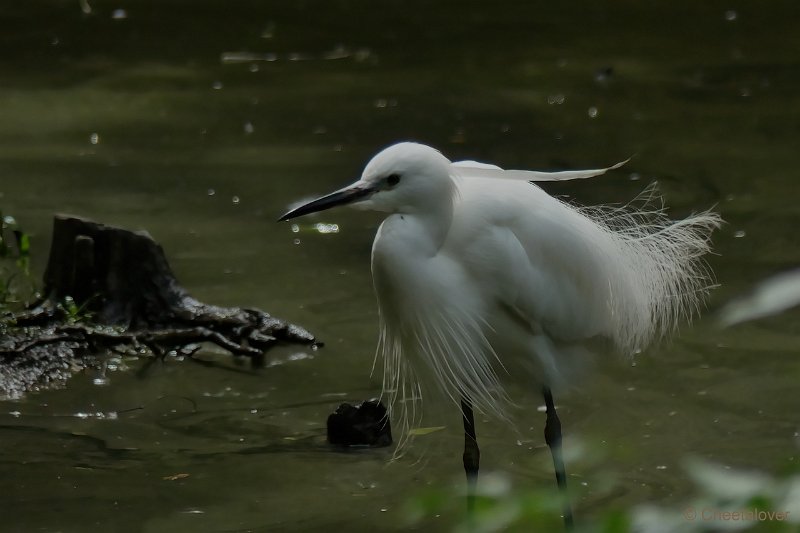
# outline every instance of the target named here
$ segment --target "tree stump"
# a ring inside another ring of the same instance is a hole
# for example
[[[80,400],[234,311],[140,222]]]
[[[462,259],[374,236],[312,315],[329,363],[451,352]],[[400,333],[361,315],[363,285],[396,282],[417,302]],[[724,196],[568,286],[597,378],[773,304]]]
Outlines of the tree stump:
[[[63,379],[70,369],[81,368],[87,356],[105,350],[136,349],[147,348],[150,353],[161,356],[170,351],[191,356],[205,342],[214,343],[234,355],[259,358],[271,347],[279,343],[318,345],[313,336],[302,328],[275,318],[258,309],[220,307],[197,301],[178,283],[159,244],[146,231],[132,231],[73,216],[55,215],[52,244],[44,279],[43,298],[29,308],[4,319],[5,333],[0,340],[0,395],[14,395],[35,385]]]

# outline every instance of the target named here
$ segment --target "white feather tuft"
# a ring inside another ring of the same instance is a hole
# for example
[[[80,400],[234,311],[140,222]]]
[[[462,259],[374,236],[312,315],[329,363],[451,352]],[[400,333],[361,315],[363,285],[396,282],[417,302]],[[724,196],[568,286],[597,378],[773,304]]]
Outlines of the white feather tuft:
[[[722,224],[722,218],[710,209],[677,221],[668,218],[655,182],[631,202],[622,206],[609,206],[577,207],[578,211],[593,221],[603,231],[598,245],[604,250],[611,295],[609,302],[614,320],[610,335],[621,354],[630,355],[645,348],[656,339],[672,333],[683,320],[689,320],[699,312],[709,289],[713,287],[713,274],[703,258],[711,249],[711,233]]]
[[[458,406],[463,397],[470,398],[480,412],[507,420],[502,409],[512,403],[501,385],[494,363],[502,366],[479,325],[467,314],[456,308],[442,308],[436,311],[433,320],[425,320],[426,316],[399,326],[380,312],[380,333],[376,356],[383,359],[383,394],[388,392],[388,406],[394,420],[394,434],[399,435],[394,458],[400,456],[410,438],[411,430],[421,426],[423,396],[430,392],[443,394],[448,401]]]

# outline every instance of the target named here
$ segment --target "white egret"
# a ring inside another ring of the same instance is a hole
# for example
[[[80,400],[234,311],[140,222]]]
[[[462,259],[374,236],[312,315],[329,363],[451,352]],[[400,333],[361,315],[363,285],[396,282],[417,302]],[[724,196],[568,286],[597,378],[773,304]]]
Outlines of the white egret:
[[[287,212],[281,221],[344,204],[387,213],[373,242],[371,267],[380,316],[378,351],[384,362],[384,390],[401,397],[419,395],[418,377],[428,375],[462,411],[465,434],[464,465],[468,481],[468,506],[472,503],[480,463],[472,407],[485,414],[501,416],[509,400],[500,381],[504,375],[525,372],[542,387],[546,408],[545,439],[552,453],[559,490],[566,491],[566,480],[561,451],[561,431],[550,388],[565,382],[581,367],[598,339],[606,339],[617,351],[629,356],[695,313],[711,283],[711,274],[701,257],[710,250],[710,234],[722,221],[710,210],[678,221],[669,220],[660,208],[625,206],[578,207],[554,198],[531,182],[589,178],[615,168],[551,173],[509,170],[472,161],[452,162],[434,148],[405,141],[382,150],[367,165],[358,182]],[[573,523],[569,504],[565,504],[564,519],[568,529]]]

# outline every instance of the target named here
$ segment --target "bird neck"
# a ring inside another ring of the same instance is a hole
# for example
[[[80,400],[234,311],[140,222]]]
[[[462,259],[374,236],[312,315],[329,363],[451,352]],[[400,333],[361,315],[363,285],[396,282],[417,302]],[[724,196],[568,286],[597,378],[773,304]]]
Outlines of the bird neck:
[[[407,218],[409,222],[416,225],[415,229],[418,237],[427,237],[427,244],[431,247],[427,249],[434,255],[443,245],[451,226],[453,217],[453,206],[451,200],[443,204],[438,204],[435,209],[421,211],[413,213],[400,215],[401,219]]]
[[[415,237],[421,239],[424,234],[433,248],[437,253],[446,239],[452,223],[457,192],[456,185],[449,176],[445,179],[435,179],[430,182],[431,187],[425,195],[416,197],[412,208],[407,211],[399,213],[401,217],[409,217],[410,221],[414,226]]]
[[[390,263],[403,262],[411,258],[428,257],[435,256],[444,243],[451,225],[453,216],[452,204],[441,209],[407,212],[398,212],[391,215],[385,220],[379,229],[373,250],[373,258]]]

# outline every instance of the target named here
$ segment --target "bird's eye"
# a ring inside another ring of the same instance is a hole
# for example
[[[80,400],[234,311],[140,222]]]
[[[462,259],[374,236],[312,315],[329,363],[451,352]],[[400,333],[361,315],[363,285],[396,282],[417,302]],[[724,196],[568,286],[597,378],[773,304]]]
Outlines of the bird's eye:
[[[396,174],[392,174],[387,177],[387,184],[391,187],[395,186],[396,185],[400,182],[400,175]]]

